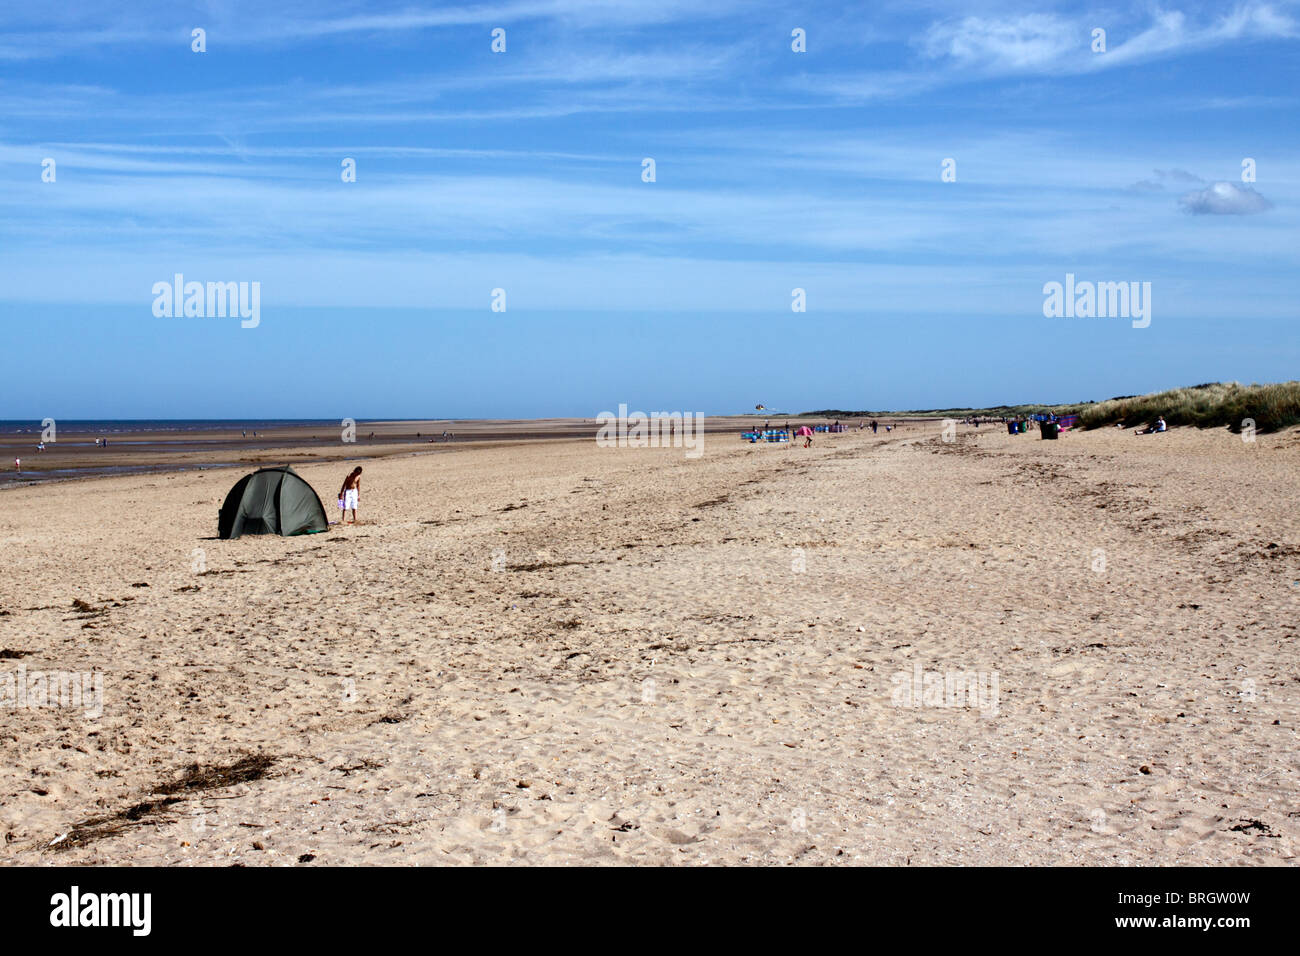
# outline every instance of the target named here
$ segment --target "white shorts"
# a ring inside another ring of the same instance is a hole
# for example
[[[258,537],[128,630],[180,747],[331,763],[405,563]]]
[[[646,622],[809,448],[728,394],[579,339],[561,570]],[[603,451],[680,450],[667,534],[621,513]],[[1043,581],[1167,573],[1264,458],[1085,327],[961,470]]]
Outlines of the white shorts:
[[[356,510],[358,503],[358,491],[355,489],[350,489],[345,492],[343,500],[343,510]]]

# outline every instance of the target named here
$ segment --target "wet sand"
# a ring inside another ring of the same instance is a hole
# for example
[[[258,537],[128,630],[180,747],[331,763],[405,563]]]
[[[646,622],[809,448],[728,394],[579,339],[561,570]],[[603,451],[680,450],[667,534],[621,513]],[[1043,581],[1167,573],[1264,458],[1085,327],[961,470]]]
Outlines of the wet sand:
[[[10,429],[0,433],[0,486],[102,476],[332,461],[363,460],[446,449],[453,444],[489,442],[523,442],[594,437],[599,427],[595,419],[531,419],[361,421],[350,432],[334,422],[278,426],[256,431],[227,428],[198,428],[113,432],[67,428],[57,431],[58,441],[47,443],[44,453],[36,450],[41,430],[32,424],[19,433]],[[734,434],[769,421],[778,428],[778,420],[741,416],[707,418],[702,426],[706,432]],[[779,419],[780,422],[825,424],[822,419]],[[22,459],[21,473],[14,467],[14,458]],[[95,444],[100,437],[108,439],[105,447]]]
[[[40,428],[0,432],[0,484],[147,472],[177,471],[257,465],[374,458],[425,450],[455,442],[529,440],[594,435],[595,425],[580,419],[538,421],[506,420],[460,421],[442,420],[358,422],[350,432],[335,422],[277,426],[261,430],[201,427],[114,432],[65,428],[57,431],[57,441],[46,443],[45,452],[37,452]],[[15,457],[22,458],[22,474],[14,466]],[[96,445],[98,439],[107,439],[105,446]]]

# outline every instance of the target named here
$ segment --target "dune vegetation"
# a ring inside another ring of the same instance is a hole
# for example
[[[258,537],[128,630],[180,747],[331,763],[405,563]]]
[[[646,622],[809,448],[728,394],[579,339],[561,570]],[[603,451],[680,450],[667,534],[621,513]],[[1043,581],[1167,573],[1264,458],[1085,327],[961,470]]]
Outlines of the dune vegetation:
[[[1237,433],[1252,424],[1257,432],[1276,431],[1300,422],[1300,380],[1273,384],[1210,383],[1138,396],[1115,398],[1083,406],[1079,412],[1082,427],[1091,428],[1117,424],[1128,426],[1150,422],[1162,414],[1169,426],[1226,427]]]
[[[1210,383],[1136,396],[1121,396],[1098,402],[1005,405],[981,408],[936,409],[901,411],[849,411],[837,409],[821,410],[804,414],[830,418],[892,417],[897,418],[964,418],[972,416],[1015,419],[1049,411],[1059,416],[1080,415],[1080,426],[1091,428],[1120,424],[1132,426],[1150,423],[1163,414],[1168,426],[1225,427],[1237,433],[1253,424],[1257,432],[1272,432],[1300,423],[1300,380],[1270,384]]]

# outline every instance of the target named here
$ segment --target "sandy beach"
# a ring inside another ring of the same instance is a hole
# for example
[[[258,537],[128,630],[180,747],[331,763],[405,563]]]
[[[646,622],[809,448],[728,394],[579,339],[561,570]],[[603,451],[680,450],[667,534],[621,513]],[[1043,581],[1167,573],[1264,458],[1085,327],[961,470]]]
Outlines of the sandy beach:
[[[360,524],[303,537],[215,540],[217,508],[242,469],[132,475],[0,490],[0,675],[72,673],[102,678],[102,708],[5,705],[0,711],[0,860],[26,864],[300,865],[343,864],[1294,864],[1300,833],[1296,736],[1300,723],[1300,432],[1242,438],[1217,429],[1138,437],[1118,428],[1067,434],[1057,443],[962,425],[948,443],[936,423],[818,436],[812,448],[750,444],[713,432],[696,460],[675,449],[600,448],[590,439],[472,443],[431,449],[397,445],[365,463]],[[283,448],[258,453],[292,460],[337,518],[333,497],[347,468]]]

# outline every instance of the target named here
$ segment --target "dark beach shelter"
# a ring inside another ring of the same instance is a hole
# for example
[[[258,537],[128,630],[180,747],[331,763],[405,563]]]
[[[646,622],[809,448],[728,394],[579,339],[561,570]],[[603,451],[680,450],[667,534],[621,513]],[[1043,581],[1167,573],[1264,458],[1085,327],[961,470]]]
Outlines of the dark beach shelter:
[[[234,539],[246,534],[275,534],[286,536],[323,532],[328,529],[328,519],[324,508],[315,490],[289,466],[263,469],[242,478],[230,491],[220,511],[219,520],[219,538]]]

